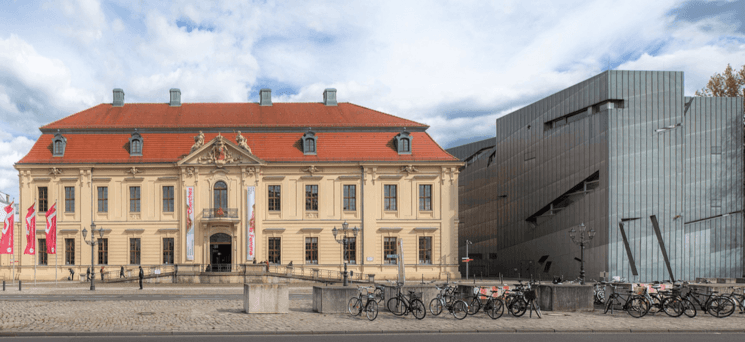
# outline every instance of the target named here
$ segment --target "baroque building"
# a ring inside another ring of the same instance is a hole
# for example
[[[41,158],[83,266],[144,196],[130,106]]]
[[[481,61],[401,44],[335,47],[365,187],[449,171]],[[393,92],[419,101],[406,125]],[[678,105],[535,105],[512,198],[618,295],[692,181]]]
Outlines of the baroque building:
[[[124,103],[124,91],[115,88],[113,104],[101,104],[41,127],[42,134],[30,152],[14,166],[19,171],[21,212],[37,203],[37,256],[21,255],[25,243],[25,221],[15,233],[15,279],[31,279],[35,268],[38,279],[66,278],[68,268],[84,273],[91,259],[91,248],[84,242],[82,231],[93,223],[105,232],[93,255],[97,266],[132,269],[138,265],[196,265],[207,271],[238,271],[244,265],[258,262],[339,271],[345,260],[354,273],[375,274],[377,278],[395,278],[397,246],[401,243],[408,276],[432,278],[457,277],[457,189],[459,160],[446,152],[425,132],[429,126],[349,103],[336,103],[336,89],[326,89],[320,103],[272,103],[270,89],[261,89],[259,103],[182,103],[180,90],[171,88],[169,104]],[[57,203],[57,257],[45,254],[44,212]],[[360,231],[355,238],[350,233],[345,252],[333,233],[345,222]],[[2,260],[2,274],[11,272],[7,255]]]

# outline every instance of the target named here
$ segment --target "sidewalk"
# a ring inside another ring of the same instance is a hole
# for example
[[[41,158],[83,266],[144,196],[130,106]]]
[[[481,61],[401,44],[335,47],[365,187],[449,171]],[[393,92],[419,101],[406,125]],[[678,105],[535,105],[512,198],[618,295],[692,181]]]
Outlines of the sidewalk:
[[[492,320],[482,312],[460,321],[445,313],[434,318],[429,312],[421,322],[410,316],[400,317],[381,311],[376,320],[371,322],[363,317],[353,317],[347,314],[319,314],[312,311],[312,299],[291,300],[289,314],[246,314],[242,312],[243,304],[241,300],[180,300],[99,302],[85,301],[57,302],[37,301],[29,302],[3,301],[2,296],[11,294],[0,292],[0,336],[20,336],[54,334],[77,335],[130,335],[135,333],[178,334],[204,333],[247,334],[305,334],[318,333],[485,332],[734,332],[745,333],[745,315],[735,314],[728,318],[718,319],[699,312],[696,318],[670,318],[663,313],[636,319],[623,312],[605,315],[598,311],[586,313],[574,312],[545,312],[542,319],[523,317],[516,318],[506,314],[500,319]],[[114,293],[160,294],[167,293],[242,293],[242,286],[216,286],[152,285],[141,292],[134,287],[115,285],[97,287],[97,294]],[[40,286],[22,292],[45,294],[64,292],[80,295],[93,292],[79,283],[63,288]],[[310,287],[291,288],[290,293],[308,293]]]

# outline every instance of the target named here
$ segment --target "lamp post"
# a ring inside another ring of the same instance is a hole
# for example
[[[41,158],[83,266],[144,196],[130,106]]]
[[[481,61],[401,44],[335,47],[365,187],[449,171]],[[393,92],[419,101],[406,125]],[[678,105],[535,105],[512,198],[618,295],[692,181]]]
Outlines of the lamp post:
[[[334,227],[332,231],[334,238],[337,242],[343,245],[342,255],[342,259],[344,263],[343,280],[343,286],[348,286],[348,282],[347,261],[344,257],[344,253],[346,252],[347,245],[349,242],[349,238],[346,234],[351,231],[356,239],[359,229],[356,227],[349,229],[348,224],[345,220],[342,225],[342,229],[340,230]],[[337,235],[341,232],[343,235],[341,239],[337,239]]]
[[[578,229],[574,227],[570,230],[569,235],[573,243],[581,247],[581,257],[580,280],[580,284],[585,285],[584,255],[585,244],[594,238],[596,232],[592,229],[587,230],[587,227],[582,223],[577,227]]]
[[[466,240],[466,279],[470,278],[469,277],[469,261],[470,263],[469,256],[469,245],[471,245],[474,243],[469,240]]]
[[[95,290],[95,286],[94,282],[95,278],[94,257],[94,246],[98,244],[98,242],[95,237],[95,233],[98,232],[101,239],[103,238],[104,232],[103,227],[97,230],[95,223],[91,223],[91,241],[86,240],[88,231],[84,228],[82,232],[85,243],[91,245],[91,276],[90,280],[91,282],[90,289],[91,291]]]

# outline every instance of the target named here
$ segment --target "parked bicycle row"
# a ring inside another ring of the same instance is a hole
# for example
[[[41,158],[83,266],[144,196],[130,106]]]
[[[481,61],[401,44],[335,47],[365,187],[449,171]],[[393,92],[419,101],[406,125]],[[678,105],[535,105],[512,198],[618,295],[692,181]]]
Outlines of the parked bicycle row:
[[[727,294],[720,294],[716,291],[699,292],[691,288],[688,283],[676,283],[672,285],[656,282],[648,286],[635,286],[629,291],[619,292],[620,284],[608,282],[597,282],[594,289],[595,303],[604,306],[604,313],[619,311],[625,311],[633,317],[640,318],[648,314],[653,314],[661,311],[672,317],[679,317],[684,315],[693,318],[701,311],[717,318],[723,318],[731,316],[738,308],[740,314],[745,313],[745,294],[734,292]],[[612,293],[606,297],[606,291],[608,287],[613,289]]]
[[[445,312],[460,320],[482,311],[492,319],[498,319],[504,314],[505,310],[515,317],[523,316],[528,310],[531,318],[534,312],[538,318],[542,317],[541,311],[536,299],[535,282],[513,284],[512,288],[500,288],[495,286],[490,289],[478,288],[476,293],[459,293],[457,282],[446,283],[439,285],[434,285],[438,293],[426,307],[422,299],[422,294],[409,289],[407,295],[402,292],[402,283],[394,283],[395,294],[392,298],[385,299],[385,286],[379,284],[370,287],[358,286],[358,296],[350,298],[348,305],[348,312],[354,316],[361,316],[363,311],[368,320],[375,320],[378,315],[379,307],[383,305],[395,316],[405,316],[410,313],[416,318],[420,320],[425,318],[428,310],[433,317]]]

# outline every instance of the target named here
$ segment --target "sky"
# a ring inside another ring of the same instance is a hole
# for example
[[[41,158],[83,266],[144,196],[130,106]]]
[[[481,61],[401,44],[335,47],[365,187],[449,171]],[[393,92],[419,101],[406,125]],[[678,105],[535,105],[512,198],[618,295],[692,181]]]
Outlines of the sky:
[[[0,0],[0,191],[18,197],[18,173],[12,166],[28,152],[40,134],[38,127],[101,103],[112,103],[112,88],[125,89],[125,103],[147,102],[167,103],[169,88],[181,88],[183,102],[257,102],[259,88],[272,88],[273,102],[321,102],[323,89],[336,87],[339,102],[350,102],[430,125],[428,132],[444,149],[495,136],[495,119],[608,69],[684,71],[686,95],[693,95],[715,72],[722,72],[728,63],[737,69],[745,63],[745,1],[676,1],[672,0],[578,1],[173,1],[22,1]]]

